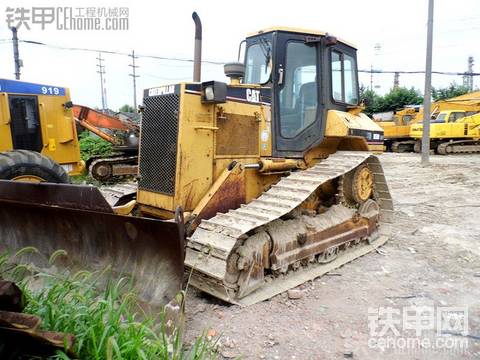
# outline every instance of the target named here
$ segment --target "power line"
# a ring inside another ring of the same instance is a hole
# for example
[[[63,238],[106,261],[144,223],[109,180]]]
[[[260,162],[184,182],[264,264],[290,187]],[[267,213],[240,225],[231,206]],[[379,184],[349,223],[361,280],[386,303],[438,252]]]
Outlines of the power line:
[[[357,72],[364,73],[368,73],[389,74],[425,74],[425,70],[406,71],[392,70],[381,70],[371,69],[367,70],[363,69],[361,69]],[[432,74],[446,75],[450,75],[461,76],[465,75],[465,72],[457,72],[437,71],[432,71]],[[480,74],[480,73],[470,73],[469,71],[468,75],[473,76],[479,76]]]
[[[128,53],[119,51],[103,50],[78,47],[68,47],[43,43],[42,42],[27,40],[18,40],[21,42],[29,44],[44,46],[51,48],[59,49],[63,50],[80,51],[92,52],[125,56],[131,57],[131,53]],[[399,70],[389,70],[367,69],[359,69],[358,73],[379,74],[425,74],[424,70],[405,71]],[[193,63],[193,59],[152,55],[135,53],[135,58],[147,58],[159,60]],[[432,74],[455,76],[464,76],[466,72],[432,71]],[[226,62],[203,60],[202,63],[214,65],[223,66]],[[473,72],[468,75],[475,76],[479,76],[480,73],[473,73]],[[163,64],[161,64],[167,66],[169,65]]]
[[[20,42],[36,45],[45,46],[50,48],[54,48],[64,50],[81,51],[101,53],[128,56],[132,55],[129,53],[116,51],[95,49],[78,47],[69,47],[54,45],[36,41],[24,40],[20,40]],[[189,59],[177,57],[167,57],[154,55],[142,54],[135,55],[139,58],[149,58],[161,60],[177,61],[182,62],[186,62],[193,63],[193,59]],[[225,62],[212,61],[206,60],[202,60],[202,63],[217,65],[224,65]]]

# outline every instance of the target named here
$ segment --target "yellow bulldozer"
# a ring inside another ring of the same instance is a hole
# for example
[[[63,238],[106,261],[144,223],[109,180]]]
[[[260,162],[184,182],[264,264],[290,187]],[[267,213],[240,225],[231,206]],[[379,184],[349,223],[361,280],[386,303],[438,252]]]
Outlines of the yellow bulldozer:
[[[68,175],[80,175],[84,170],[85,165],[80,157],[80,152],[75,123],[72,113],[72,104],[68,88],[4,79],[0,79],[0,177],[6,179],[59,182],[68,182]]]
[[[388,224],[393,207],[389,191],[380,161],[368,151],[382,148],[383,130],[363,113],[359,101],[356,47],[324,32],[278,27],[263,30],[247,35],[244,63],[225,64],[225,72],[231,82],[201,81],[201,22],[194,13],[196,28],[195,42],[194,81],[150,88],[144,91],[139,154],[138,189],[136,199],[110,208],[97,189],[91,186],[0,182],[0,238],[8,248],[30,245],[40,247],[43,252],[50,253],[58,248],[66,250],[72,263],[101,267],[107,264],[118,271],[133,274],[141,297],[150,302],[162,303],[181,287],[184,263],[189,274],[190,284],[225,301],[247,305],[260,301],[321,275],[382,245],[388,238]],[[13,216],[12,207],[25,213],[21,220]],[[36,229],[36,233],[13,231],[20,226],[29,229]],[[45,225],[40,229],[36,226],[41,220]]]

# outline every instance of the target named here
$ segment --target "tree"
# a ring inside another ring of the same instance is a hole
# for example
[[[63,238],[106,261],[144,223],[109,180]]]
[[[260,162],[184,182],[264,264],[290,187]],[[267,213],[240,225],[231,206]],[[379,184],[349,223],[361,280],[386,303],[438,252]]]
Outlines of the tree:
[[[119,108],[119,112],[129,112],[134,113],[136,110],[133,108],[134,107],[127,104],[123,105],[123,106]]]
[[[381,101],[381,97],[372,90],[368,89],[366,89],[364,85],[361,85],[359,91],[360,89],[360,99],[363,104],[364,102],[365,108],[364,113],[368,115],[368,116],[372,116],[372,114],[378,112],[377,110]]]
[[[458,85],[456,82],[452,82],[448,87],[442,88],[432,88],[432,96],[435,101],[452,98],[455,97],[465,94],[469,92],[468,88],[462,85]]]
[[[404,87],[399,87],[397,88],[391,89],[389,93],[385,94],[382,101],[378,111],[381,112],[389,111],[393,111],[404,108],[407,105],[417,105],[423,103],[423,97],[418,90],[414,89],[413,87],[409,89]]]
[[[410,89],[402,87],[391,89],[389,93],[385,94],[383,97],[378,95],[372,90],[365,89],[362,85],[360,88],[360,99],[366,103],[365,113],[370,116],[374,113],[393,111],[401,109],[406,105],[414,105],[423,103],[423,98],[417,89],[411,88]]]

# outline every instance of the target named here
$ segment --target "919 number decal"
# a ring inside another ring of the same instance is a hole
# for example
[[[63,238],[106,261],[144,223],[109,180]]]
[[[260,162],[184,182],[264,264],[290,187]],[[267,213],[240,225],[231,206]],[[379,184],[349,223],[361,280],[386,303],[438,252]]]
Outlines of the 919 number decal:
[[[50,87],[42,86],[41,88],[42,94],[55,95],[59,95],[60,91],[59,88],[55,87]]]

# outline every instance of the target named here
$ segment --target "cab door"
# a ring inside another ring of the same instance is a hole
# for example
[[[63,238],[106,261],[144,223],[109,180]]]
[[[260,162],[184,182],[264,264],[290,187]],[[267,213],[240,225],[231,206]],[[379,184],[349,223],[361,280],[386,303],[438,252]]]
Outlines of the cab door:
[[[306,35],[278,32],[275,44],[276,52],[275,71],[273,76],[274,102],[273,106],[275,122],[274,138],[274,156],[302,157],[305,150],[320,142],[323,138],[324,130],[324,104],[320,101],[321,97],[320,82],[322,78],[319,70],[320,58],[319,42],[306,44]]]
[[[42,137],[37,98],[36,96],[18,95],[9,95],[10,117],[10,122],[13,146],[14,149],[33,150],[31,151],[41,152],[43,146],[42,143]]]

